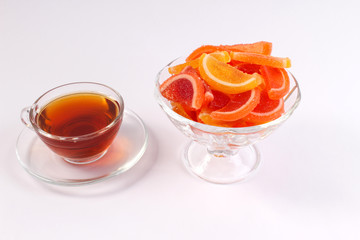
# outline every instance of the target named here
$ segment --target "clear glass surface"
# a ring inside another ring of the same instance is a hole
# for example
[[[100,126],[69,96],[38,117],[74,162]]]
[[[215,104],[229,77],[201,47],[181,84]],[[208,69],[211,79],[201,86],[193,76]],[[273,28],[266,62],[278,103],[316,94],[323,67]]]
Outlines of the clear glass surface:
[[[257,142],[267,137],[276,129],[289,118],[300,103],[301,97],[299,86],[294,76],[289,71],[290,85],[290,90],[285,99],[285,112],[282,116],[275,120],[267,123],[251,127],[231,128],[219,127],[208,125],[193,121],[183,117],[172,110],[170,102],[162,96],[159,90],[161,83],[171,76],[168,71],[169,67],[185,62],[185,58],[178,58],[167,65],[157,75],[155,87],[155,98],[172,123],[184,134],[190,138],[192,142],[184,149],[183,159],[187,167],[192,173],[201,178],[210,182],[217,183],[232,183],[242,181],[255,172],[260,164],[260,153],[253,145]]]
[[[26,171],[36,178],[49,183],[60,185],[73,186],[94,183],[101,181],[120,174],[132,168],[140,159],[146,150],[148,142],[148,134],[143,122],[135,113],[125,108],[122,125],[113,142],[103,157],[94,162],[86,164],[72,164],[66,161],[61,157],[51,151],[40,139],[34,131],[26,127],[23,129],[18,138],[16,146],[16,152],[19,161]]]

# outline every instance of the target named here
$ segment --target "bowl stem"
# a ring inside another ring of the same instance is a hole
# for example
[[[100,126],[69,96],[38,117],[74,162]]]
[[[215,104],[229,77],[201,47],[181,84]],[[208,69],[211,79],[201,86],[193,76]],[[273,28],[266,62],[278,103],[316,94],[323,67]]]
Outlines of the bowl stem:
[[[245,147],[208,147],[193,141],[186,146],[184,153],[184,162],[190,172],[203,179],[209,182],[221,184],[228,184],[242,181],[248,178],[260,165],[260,153],[254,145],[250,145]]]

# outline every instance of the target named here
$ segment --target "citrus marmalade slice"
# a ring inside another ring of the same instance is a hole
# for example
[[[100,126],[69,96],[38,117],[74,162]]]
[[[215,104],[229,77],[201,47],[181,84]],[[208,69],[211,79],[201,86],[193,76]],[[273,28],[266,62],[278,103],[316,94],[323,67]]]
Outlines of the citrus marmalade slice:
[[[217,51],[225,51],[242,52],[246,52],[257,53],[266,55],[270,55],[272,50],[272,43],[263,41],[259,41],[261,42],[257,42],[249,44],[245,44],[225,45],[221,45],[217,46],[211,45],[205,45],[200,47],[196,49],[186,58],[186,62],[193,60],[200,57],[203,53],[209,54],[210,53]]]
[[[218,51],[222,51],[221,48],[222,47],[211,45],[204,45],[196,49],[187,57],[185,61],[188,62],[198,58],[203,54],[205,53],[207,54],[212,53]]]
[[[196,112],[189,109],[185,109],[185,108],[182,104],[175,102],[171,102],[172,110],[179,114],[180,115],[191,120],[195,120],[195,122],[197,118],[196,116]]]
[[[230,97],[226,94],[223,93],[219,91],[213,90],[212,93],[213,97],[212,101],[210,101],[206,108],[211,111],[214,111],[222,108],[227,105],[230,100]]]
[[[196,69],[197,68],[199,67],[199,63],[200,59],[198,58],[195,59],[184,63],[176,65],[168,68],[169,73],[172,74],[177,74],[179,73],[188,66],[190,66]],[[218,60],[222,62],[227,63],[231,61],[230,54],[226,51],[217,51],[209,54],[214,57]]]
[[[174,75],[169,78],[162,83],[160,87],[160,91],[163,96],[169,100],[172,101],[184,104],[190,108],[195,110],[200,109],[203,103],[204,99],[204,85],[202,79],[198,75],[193,72],[189,72],[185,73],[182,73]]]
[[[231,61],[229,64],[232,66],[236,67],[239,70],[248,74],[259,73],[260,73],[260,65],[252,64],[243,62],[235,61]]]
[[[291,67],[291,62],[289,58],[285,58],[270,56],[255,53],[239,52],[231,52],[230,55],[232,60],[234,60],[253,64],[262,65],[268,66],[276,68],[287,68]]]
[[[284,102],[282,98],[277,100],[273,100],[269,98],[267,93],[265,91],[261,92],[260,101],[258,105],[246,116],[245,115],[244,120],[255,124],[262,124],[268,122],[269,122],[278,118],[283,114],[284,110]]]
[[[254,126],[254,124],[253,123],[249,123],[245,121],[242,119],[234,121],[228,121],[230,122],[225,121],[217,120],[211,117],[209,112],[201,111],[198,115],[198,121],[205,124],[219,127],[236,128],[241,127],[245,127]]]
[[[202,80],[202,81],[204,88],[204,100],[202,106],[207,106],[212,100],[213,102],[214,97],[212,91],[209,86],[209,85],[206,84],[205,81]],[[199,71],[190,66],[186,66],[181,72],[182,73],[192,73],[200,77],[198,72]]]
[[[226,49],[226,51],[235,52],[241,52],[256,53],[266,55],[270,55],[272,51],[272,44],[271,42],[261,41],[260,42],[256,42],[251,44],[243,44],[227,45],[223,45],[224,49]]]
[[[183,71],[186,67],[198,68],[199,64],[199,60],[197,59],[194,60],[180,64],[173,66],[168,68],[168,72],[171,74],[178,74]]]
[[[243,93],[237,94],[232,96],[230,101],[222,108],[216,111],[214,111],[209,115],[213,118],[217,120],[226,121],[235,121],[240,119],[244,117],[250,113],[258,104],[260,100],[260,89],[256,88],[249,91]]]
[[[261,74],[263,77],[265,82],[266,90],[270,99],[276,100],[284,97],[289,91],[290,86],[290,82],[289,77],[285,69],[281,68],[274,68],[265,66],[261,66],[260,70]]]
[[[214,99],[213,89],[212,91],[210,88],[210,86],[205,83],[205,80],[204,83],[204,87],[205,91],[204,98],[203,106],[201,107],[205,107],[209,105]]]
[[[199,114],[198,113],[198,118],[199,122],[201,122],[205,124],[214,126],[223,127],[236,127],[242,124],[237,121],[229,122],[218,120],[215,119],[211,117],[210,112],[201,110]]]
[[[199,71],[202,78],[209,84],[211,88],[229,94],[235,94],[247,91],[253,89],[259,85],[263,82],[261,75],[256,73],[252,74],[248,74],[241,71],[234,67],[220,61],[208,54],[203,54],[200,58]]]

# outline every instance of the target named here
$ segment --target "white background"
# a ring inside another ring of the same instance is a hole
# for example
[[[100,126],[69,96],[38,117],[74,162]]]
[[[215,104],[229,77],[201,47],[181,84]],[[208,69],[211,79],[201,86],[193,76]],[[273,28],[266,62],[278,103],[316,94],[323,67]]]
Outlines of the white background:
[[[0,0],[0,100],[1,104],[0,133],[0,239],[245,239],[360,239],[360,159],[359,155],[360,113],[359,107],[360,5],[355,1],[197,1],[193,0],[165,1],[80,1]],[[202,44],[225,44],[248,43],[263,40],[273,42],[273,55],[291,58],[293,66],[291,70],[298,79],[302,92],[302,102],[291,118],[269,137],[257,145],[262,154],[262,166],[254,177],[243,183],[222,186],[207,183],[189,174],[183,165],[180,154],[188,139],[172,125],[155,101],[153,95],[154,80],[158,71],[172,59],[186,54]],[[122,94],[128,107],[140,115],[147,126],[150,136],[149,147],[139,164],[125,174],[98,184],[82,187],[61,187],[45,184],[28,175],[17,162],[14,143],[23,127],[19,115],[22,108],[31,104],[45,91],[58,85],[74,81],[97,81],[111,86]]]

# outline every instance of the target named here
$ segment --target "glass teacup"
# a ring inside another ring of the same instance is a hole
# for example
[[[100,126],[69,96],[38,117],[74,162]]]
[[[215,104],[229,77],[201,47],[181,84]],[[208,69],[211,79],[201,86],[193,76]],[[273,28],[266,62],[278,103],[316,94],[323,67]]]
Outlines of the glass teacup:
[[[113,89],[103,84],[88,82],[75,82],[56,87],[48,91],[41,96],[29,107],[24,108],[21,113],[21,119],[26,126],[35,131],[42,141],[56,154],[63,158],[70,163],[79,164],[91,163],[99,159],[104,155],[116,136],[122,122],[124,110],[124,102],[121,95]]]

